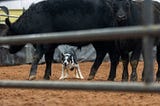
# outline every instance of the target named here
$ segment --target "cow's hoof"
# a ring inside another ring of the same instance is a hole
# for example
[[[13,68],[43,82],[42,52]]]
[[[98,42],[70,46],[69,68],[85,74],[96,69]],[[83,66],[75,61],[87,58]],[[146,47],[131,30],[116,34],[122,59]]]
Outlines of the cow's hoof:
[[[122,78],[122,82],[127,82],[128,80],[128,78]]]
[[[122,75],[122,82],[124,82],[128,81],[128,75]]]
[[[143,76],[141,79],[141,81],[143,81],[144,83],[145,80]]]
[[[160,78],[156,78],[156,81],[160,82]]]
[[[137,81],[137,77],[131,77],[130,81],[134,82]]]
[[[133,82],[137,81],[137,74],[136,73],[132,73],[131,76],[130,81],[134,81]]]
[[[30,77],[29,75],[29,80],[35,80],[36,78],[36,76],[35,75],[31,75]]]
[[[87,80],[91,80],[95,78],[94,77],[93,75],[90,75]]]
[[[46,76],[45,75],[44,80],[50,80],[50,76]]]
[[[109,81],[114,81],[114,78],[110,78],[106,79]]]

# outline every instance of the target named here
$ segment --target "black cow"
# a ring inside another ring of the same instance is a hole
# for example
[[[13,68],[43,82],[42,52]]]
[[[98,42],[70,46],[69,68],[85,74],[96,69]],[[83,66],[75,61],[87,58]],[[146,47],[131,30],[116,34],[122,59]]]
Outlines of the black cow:
[[[128,0],[111,0],[110,3],[111,3],[114,10],[115,16],[119,27],[124,26],[131,26],[142,25],[143,23],[142,17],[143,11],[143,2]],[[129,52],[132,52],[130,60],[131,66],[132,66],[131,81],[136,81],[137,79],[137,75],[136,70],[138,63],[140,55],[140,54],[142,51],[142,39],[136,39],[132,40],[131,39],[127,40],[121,40],[117,41],[117,45],[119,46],[119,51],[122,59],[124,70],[123,68],[122,80],[128,80],[128,70],[129,56]],[[153,3],[154,17],[154,23],[159,23],[160,21],[160,5],[159,3],[154,1]],[[158,57],[160,57],[160,49],[157,49],[157,57]],[[157,74],[157,79],[160,78],[160,70]],[[157,58],[157,62],[159,63],[160,66],[160,60]],[[160,48],[159,43],[157,44],[157,48]],[[156,41],[155,43],[157,43]],[[159,67],[158,69],[159,70]]]
[[[132,81],[136,81],[137,79],[137,75],[136,70],[138,63],[140,55],[142,49],[141,48],[141,39],[127,39],[125,40],[117,40],[116,43],[118,50],[120,54],[123,65],[122,81],[127,81],[128,79],[128,66],[129,62],[130,62],[132,69],[131,77],[130,80]],[[137,25],[141,23],[141,16],[140,11],[139,13],[139,8],[137,8],[137,5],[133,5],[132,1],[130,0],[110,0],[110,2],[113,8],[114,13],[114,17],[116,18],[117,25],[118,27],[131,26]],[[110,72],[110,76],[116,76],[111,72]],[[129,57],[130,51],[131,53],[131,57]],[[139,15],[140,15],[140,16],[136,16]]]
[[[106,0],[49,0],[47,1],[40,2],[38,3],[33,5],[21,15],[17,21],[12,24],[10,23],[8,19],[6,19],[6,22],[9,27],[8,33],[7,34],[11,36],[12,35],[31,34],[35,33],[56,32],[66,31],[77,30],[91,29],[98,28],[112,27],[115,25],[115,21],[114,21],[112,8]],[[114,44],[114,41],[104,41],[100,42],[90,42],[86,44],[92,43],[96,51],[97,55],[96,59],[91,69],[90,74],[88,79],[90,80],[93,79],[107,52],[109,53],[111,60],[111,71],[115,72],[116,66],[115,64],[118,64],[118,58]],[[44,79],[49,79],[51,74],[51,65],[53,53],[55,49],[60,43],[56,44],[55,43],[53,44],[41,44],[35,45],[36,49],[36,52],[34,53],[34,57],[32,65],[30,72],[29,79],[35,79],[37,67],[37,65],[43,54],[45,54],[46,68],[45,72]],[[20,50],[24,45],[21,45],[17,46],[14,45],[10,46],[10,53],[14,53]],[[71,45],[75,45],[80,47],[84,45],[82,41],[82,45],[81,43],[73,44],[75,43],[68,43]]]

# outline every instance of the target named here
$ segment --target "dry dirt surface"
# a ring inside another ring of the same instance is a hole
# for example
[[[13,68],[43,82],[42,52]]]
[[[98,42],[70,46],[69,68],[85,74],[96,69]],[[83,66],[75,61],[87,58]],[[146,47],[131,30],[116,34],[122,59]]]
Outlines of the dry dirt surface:
[[[0,106],[160,106],[160,94],[158,93],[146,93],[124,92],[118,92],[100,91],[96,91],[68,90],[58,90],[30,89],[0,88]],[[30,65],[20,65],[18,66],[17,66],[0,67],[0,79],[3,80],[27,80],[30,68]],[[106,81],[109,72],[110,64],[109,62],[104,62],[99,69],[94,80],[99,81]],[[85,63],[80,63],[80,67],[83,75],[85,79],[83,81],[87,81],[86,78],[87,79],[91,66],[94,63],[90,62],[83,62]],[[61,64],[53,64],[52,67],[52,73],[51,80],[59,80],[59,78],[61,74]],[[37,80],[43,80],[43,77],[45,66],[44,64],[38,66]],[[117,75],[115,81],[121,81],[122,68],[122,64],[120,63],[117,70]],[[138,81],[140,81],[143,67],[143,62],[140,62],[139,66],[138,67]],[[68,81],[73,81],[75,80],[73,72],[70,72],[70,78],[65,80]],[[157,65],[155,62],[155,70],[157,70]],[[131,70],[130,66],[128,70]]]

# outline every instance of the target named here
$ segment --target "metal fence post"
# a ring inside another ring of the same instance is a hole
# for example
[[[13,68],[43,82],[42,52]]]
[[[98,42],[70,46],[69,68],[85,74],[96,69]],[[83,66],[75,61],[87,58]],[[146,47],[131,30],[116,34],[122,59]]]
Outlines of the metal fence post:
[[[143,40],[144,60],[144,79],[146,83],[150,83],[153,82],[153,68],[154,70],[153,65],[154,65],[153,62],[153,51],[152,53],[153,45],[153,37],[152,37],[148,35],[144,37]],[[152,24],[153,22],[153,11],[152,4],[152,0],[144,0],[143,16],[144,24],[145,25],[147,26]]]

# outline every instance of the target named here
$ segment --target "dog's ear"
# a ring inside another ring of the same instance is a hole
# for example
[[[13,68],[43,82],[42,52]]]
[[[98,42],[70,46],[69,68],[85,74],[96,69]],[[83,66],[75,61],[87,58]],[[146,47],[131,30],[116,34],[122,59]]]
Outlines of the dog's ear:
[[[61,57],[64,57],[64,53],[61,53]]]
[[[60,55],[60,62],[63,63],[64,57],[63,53],[60,53],[59,57]]]
[[[64,58],[64,53],[61,53],[60,56],[62,62]]]

